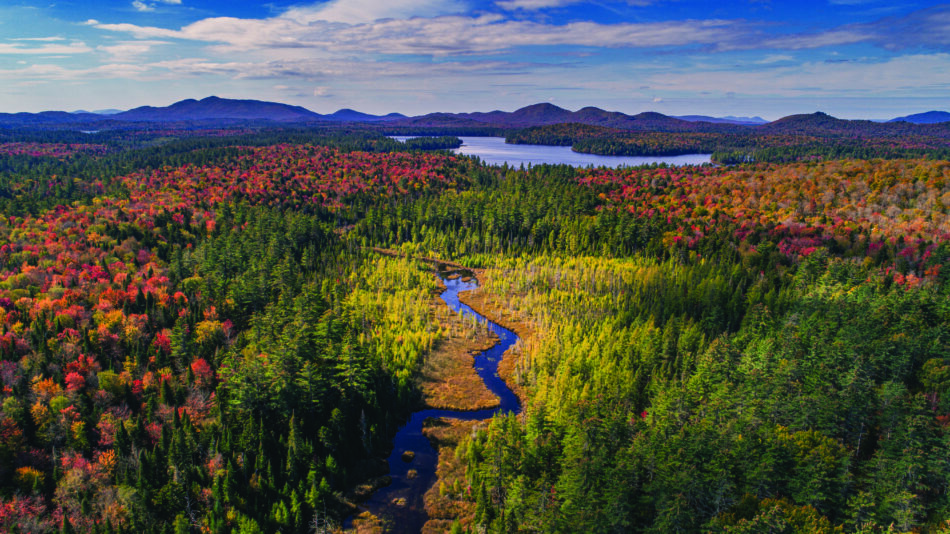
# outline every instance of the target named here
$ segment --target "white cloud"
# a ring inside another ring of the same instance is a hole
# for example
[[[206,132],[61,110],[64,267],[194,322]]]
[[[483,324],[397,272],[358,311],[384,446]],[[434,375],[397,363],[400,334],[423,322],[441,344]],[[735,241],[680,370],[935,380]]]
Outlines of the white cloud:
[[[576,3],[580,0],[502,0],[495,3],[501,8],[512,11],[520,9],[523,10],[534,10],[557,7],[561,7]]]
[[[521,10],[527,11],[551,8],[562,7],[575,4],[583,3],[585,0],[498,0],[495,5],[510,11]],[[627,0],[626,4],[638,6],[646,6],[651,4],[653,0]]]
[[[156,71],[165,71],[169,77],[196,76],[212,74],[238,79],[280,79],[339,80],[373,82],[386,78],[424,79],[439,78],[452,78],[471,75],[488,75],[522,73],[531,68],[545,67],[499,61],[481,61],[418,63],[312,59],[308,60],[251,62],[216,62],[198,58],[186,58],[150,63],[144,66]]]
[[[12,69],[0,70],[0,80],[30,81],[43,80],[56,80],[60,81],[81,80],[96,80],[106,78],[114,78],[125,79],[136,78],[148,72],[148,67],[131,64],[123,63],[121,64],[106,64],[86,69],[70,69],[57,65],[36,64],[20,69]]]
[[[149,40],[138,40],[136,41],[125,41],[112,45],[102,45],[97,47],[97,50],[104,52],[110,55],[112,61],[124,62],[138,60],[141,56],[146,54],[151,51],[154,47],[170,43],[165,41]]]
[[[328,52],[398,54],[445,56],[496,52],[520,46],[543,46],[564,45],[619,48],[632,47],[639,48],[699,45],[716,46],[741,38],[743,27],[741,23],[723,20],[691,20],[670,22],[603,24],[591,22],[576,22],[563,25],[555,25],[526,21],[505,20],[500,14],[474,16],[443,16],[432,18],[389,19],[372,23],[344,25],[318,21],[294,20],[287,16],[258,20],[225,17],[204,19],[177,30],[124,24],[95,24],[98,29],[131,34],[139,38],[175,38],[219,44],[220,52],[255,50],[274,48],[310,48]]]
[[[103,24],[91,20],[87,23],[104,30],[128,33],[140,39],[173,38],[216,44],[218,52],[297,48],[324,51],[328,53],[366,53],[446,56],[498,52],[520,46],[565,46],[628,48],[703,46],[710,50],[724,52],[740,50],[797,50],[836,47],[859,43],[872,43],[885,48],[908,48],[919,44],[940,47],[950,46],[950,9],[937,7],[898,18],[883,19],[875,23],[848,25],[816,33],[779,35],[762,33],[750,22],[739,20],[687,20],[636,23],[601,23],[582,21],[560,25],[528,20],[511,19],[499,14],[457,14],[465,9],[464,0],[331,0],[317,6],[293,8],[278,16],[264,19],[245,19],[230,17],[207,18],[177,29],[143,26],[125,23]],[[572,4],[576,0],[502,0],[498,5],[510,9],[536,9]],[[629,0],[631,4],[644,5],[651,0]]]
[[[179,0],[151,0],[152,3],[146,3],[141,0],[133,0],[132,5],[137,11],[144,12],[150,12],[155,11],[155,2],[161,3],[169,5],[181,5],[183,1]]]
[[[852,44],[870,41],[874,38],[873,33],[861,29],[845,29],[833,30],[816,34],[801,34],[784,36],[751,42],[746,45],[733,45],[734,48],[774,49],[789,50],[811,49]]]
[[[899,50],[921,48],[935,49],[944,51],[950,49],[950,5],[944,4],[911,12],[905,15],[887,17],[871,23],[851,24],[821,32],[808,34],[804,33],[754,39],[743,42],[739,41],[727,44],[721,49],[773,49],[796,50],[840,46],[859,43],[870,43],[888,50]]]
[[[460,13],[466,11],[467,5],[462,0],[332,0],[318,6],[292,8],[281,17],[304,23],[319,21],[344,23],[349,24],[367,23],[390,18],[431,17],[453,13]]]
[[[773,54],[765,57],[752,63],[760,65],[765,65],[784,62],[794,61],[795,57],[788,55]]]
[[[892,39],[888,23],[849,25],[814,34],[766,34],[762,27],[740,20],[694,20],[604,23],[585,21],[554,25],[545,18],[511,17],[495,13],[457,14],[463,0],[440,2],[429,0],[332,0],[319,6],[299,7],[267,19],[207,18],[176,29],[128,24],[103,24],[91,19],[86,23],[98,29],[134,38],[98,46],[111,66],[96,69],[15,71],[41,79],[85,79],[92,76],[158,80],[204,77],[210,80],[267,80],[266,85],[279,84],[303,98],[351,94],[353,87],[371,93],[408,86],[413,79],[422,94],[484,87],[475,80],[515,80],[560,91],[582,83],[581,78],[620,87],[576,88],[577,98],[613,94],[646,84],[651,89],[637,96],[645,102],[660,94],[666,106],[687,94],[729,94],[806,99],[818,95],[882,95],[947,94],[950,77],[950,57],[945,54],[906,56],[875,63],[855,61],[845,64],[799,63],[805,55],[790,51],[862,43],[896,47],[906,43]],[[542,64],[521,60],[539,48],[556,46],[576,52],[598,52],[598,48],[662,50],[686,48],[694,64],[684,68],[679,55],[651,54],[650,58],[619,64],[595,66],[574,56],[546,54]],[[948,9],[905,17],[899,27],[906,29],[914,21],[927,22],[920,31],[932,44],[950,39],[942,34]],[[140,60],[155,47],[174,41],[185,51],[189,41],[206,47],[189,46],[193,57],[146,63]],[[80,46],[49,42],[42,46],[20,43],[0,45],[0,53],[67,53],[56,46],[78,51]],[[565,5],[574,0],[500,0],[511,8]],[[731,55],[717,56],[710,53],[736,50],[764,50],[737,69]],[[394,55],[422,57],[424,61],[386,61]],[[144,0],[154,6],[158,0]]]
[[[65,38],[58,36],[51,36],[49,37],[44,37],[22,38],[12,38],[7,40],[14,41],[32,41],[47,42],[64,41]]]
[[[17,44],[0,43],[0,55],[8,54],[19,55],[46,55],[81,54],[91,52],[92,49],[81,42],[74,42],[70,44],[45,44],[38,47],[27,47]]]
[[[655,74],[648,79],[650,86],[668,91],[688,92],[707,91],[777,97],[900,95],[917,97],[944,95],[950,90],[950,54],[940,54],[899,56],[883,62],[857,62],[839,63],[811,62],[800,65],[747,72],[737,72],[733,70],[702,70],[687,72]]]

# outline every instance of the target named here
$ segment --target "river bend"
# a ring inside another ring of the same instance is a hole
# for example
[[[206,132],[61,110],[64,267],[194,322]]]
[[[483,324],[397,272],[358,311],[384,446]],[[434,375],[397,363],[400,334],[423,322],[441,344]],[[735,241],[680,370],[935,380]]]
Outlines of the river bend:
[[[475,356],[474,367],[488,389],[500,399],[500,405],[496,408],[473,411],[459,411],[443,409],[427,409],[414,412],[407,423],[400,427],[395,437],[393,450],[388,459],[392,484],[378,490],[361,506],[386,522],[388,532],[401,533],[419,533],[428,518],[424,505],[424,495],[435,481],[438,458],[437,452],[422,432],[423,422],[428,418],[446,417],[461,420],[481,420],[490,418],[499,412],[520,412],[521,406],[518,398],[498,375],[498,366],[504,353],[519,340],[518,336],[513,332],[491,321],[460,301],[458,293],[476,288],[477,284],[474,280],[466,282],[461,278],[449,279],[439,274],[447,289],[440,296],[451,309],[465,317],[473,316],[498,336],[499,340],[497,344]],[[411,462],[403,461],[402,454],[406,451],[413,451],[415,455]],[[395,506],[394,501],[405,498],[405,506]],[[412,468],[417,472],[412,479],[407,475]]]

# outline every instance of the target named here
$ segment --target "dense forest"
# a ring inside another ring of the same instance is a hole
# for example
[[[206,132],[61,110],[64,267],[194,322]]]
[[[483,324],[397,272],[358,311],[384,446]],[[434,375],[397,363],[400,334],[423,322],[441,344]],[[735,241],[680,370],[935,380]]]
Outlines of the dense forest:
[[[950,518],[950,224],[950,162],[936,159],[800,158],[793,143],[765,147],[797,163],[748,163],[727,167],[588,169],[546,165],[517,170],[430,150],[458,146],[455,137],[400,143],[374,133],[284,130],[192,134],[88,134],[84,142],[49,132],[0,144],[0,529],[11,532],[338,532],[355,509],[351,489],[378,475],[397,429],[421,403],[420,372],[446,335],[430,307],[439,285],[429,265],[412,257],[443,258],[478,270],[485,309],[531,331],[509,354],[511,384],[523,395],[523,414],[495,417],[461,439],[454,454],[464,473],[441,492],[462,504],[454,532],[946,532]]]
[[[591,154],[621,156],[668,156],[697,153],[713,154],[713,161],[725,164],[752,162],[784,163],[813,160],[862,159],[882,158],[886,159],[917,158],[950,159],[950,142],[944,132],[935,129],[933,135],[896,133],[885,135],[847,130],[820,131],[816,128],[779,128],[780,124],[771,130],[747,128],[737,131],[711,132],[640,132],[580,124],[558,124],[556,125],[531,127],[509,133],[506,137],[508,143],[571,146],[574,151]]]

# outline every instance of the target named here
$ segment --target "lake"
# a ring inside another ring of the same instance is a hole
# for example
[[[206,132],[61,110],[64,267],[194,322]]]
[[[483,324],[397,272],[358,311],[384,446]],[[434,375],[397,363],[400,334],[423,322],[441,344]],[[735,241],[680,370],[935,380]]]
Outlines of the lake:
[[[503,137],[459,137],[463,142],[463,146],[452,151],[461,155],[478,156],[484,163],[501,165],[506,163],[514,167],[543,164],[565,164],[578,167],[601,166],[614,168],[622,166],[637,166],[655,163],[665,163],[678,166],[687,165],[697,165],[711,162],[711,154],[692,154],[677,156],[638,157],[628,156],[604,156],[573,152],[570,147],[539,145],[528,145],[506,144]],[[415,136],[392,136],[398,140],[402,141]]]

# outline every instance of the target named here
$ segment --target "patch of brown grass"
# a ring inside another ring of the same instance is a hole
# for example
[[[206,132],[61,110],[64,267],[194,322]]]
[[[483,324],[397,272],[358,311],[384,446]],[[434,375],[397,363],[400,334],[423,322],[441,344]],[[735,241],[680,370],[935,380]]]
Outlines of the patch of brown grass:
[[[426,419],[423,432],[438,452],[437,480],[424,496],[425,506],[429,519],[422,530],[423,534],[447,533],[456,519],[464,526],[472,523],[475,511],[475,503],[462,498],[468,486],[465,476],[465,460],[455,458],[455,449],[461,439],[480,425],[484,425],[485,421],[462,421],[448,418]],[[459,488],[459,495],[454,490],[455,486]]]
[[[352,527],[344,532],[348,534],[381,534],[385,532],[383,522],[377,517],[368,511],[363,511],[354,517]]]
[[[446,333],[426,360],[419,383],[427,407],[457,410],[475,410],[499,406],[499,399],[489,391],[474,369],[474,355],[489,348],[498,342],[497,336],[481,326],[474,327],[449,308],[438,296],[434,295],[432,302],[432,311],[434,319]],[[468,485],[465,475],[465,459],[455,459],[455,449],[461,439],[487,421],[462,421],[450,418],[426,419],[423,431],[438,451],[437,479],[424,498],[429,519],[422,530],[424,534],[447,533],[456,519],[464,526],[472,524],[476,504],[463,498]],[[523,341],[529,339],[534,333],[528,323],[507,309],[504,303],[486,294],[480,288],[460,293],[460,300],[494,322],[516,333]],[[525,404],[526,392],[517,379],[522,358],[520,342],[506,352],[498,367],[499,375]],[[366,511],[355,518],[351,532],[371,534],[384,531],[382,522]],[[426,258],[415,258],[423,261],[461,267],[451,262]],[[477,278],[484,280],[490,274],[482,269],[471,269]],[[379,253],[394,256],[401,255],[396,251],[374,248]]]
[[[489,348],[498,342],[498,337],[480,325],[475,327],[453,311],[440,298],[435,297],[432,304],[434,317],[446,334],[427,358],[419,380],[419,384],[427,407],[434,408],[458,410],[475,410],[496,407],[499,403],[498,398],[488,390],[474,368],[474,355]]]
[[[520,317],[506,309],[503,302],[496,301],[493,297],[482,290],[481,286],[473,290],[459,293],[460,300],[471,307],[490,320],[516,333],[522,340],[507,350],[503,356],[498,368],[499,375],[517,396],[524,406],[527,398],[526,391],[518,379],[518,370],[522,364],[521,344],[528,340],[534,333],[533,329]],[[487,272],[482,273],[482,277],[488,276]]]

